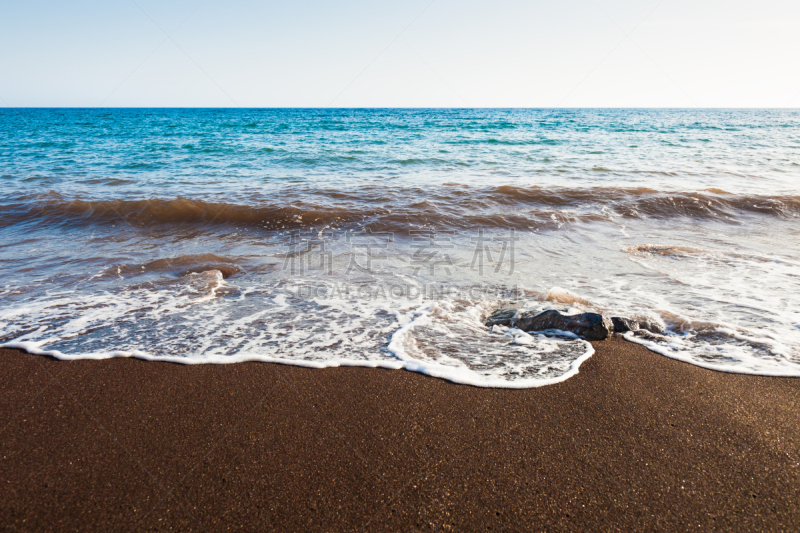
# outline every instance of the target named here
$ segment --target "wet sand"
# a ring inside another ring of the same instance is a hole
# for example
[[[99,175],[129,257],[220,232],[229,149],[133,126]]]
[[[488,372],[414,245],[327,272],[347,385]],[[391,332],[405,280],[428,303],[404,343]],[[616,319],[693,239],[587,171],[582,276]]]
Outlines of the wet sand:
[[[412,531],[417,530],[585,530],[643,529],[798,530],[800,520],[800,379],[766,378],[718,373],[671,360],[619,339],[595,343],[597,352],[576,376],[561,384],[523,391],[473,388],[403,371],[350,368],[315,370],[261,363],[191,366],[124,360],[60,362],[11,350],[0,350],[0,526],[7,531],[294,530]]]

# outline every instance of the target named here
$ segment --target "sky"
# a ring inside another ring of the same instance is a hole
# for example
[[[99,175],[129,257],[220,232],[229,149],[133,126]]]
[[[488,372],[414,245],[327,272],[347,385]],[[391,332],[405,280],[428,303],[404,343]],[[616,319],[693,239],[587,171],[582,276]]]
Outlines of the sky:
[[[402,0],[320,2],[316,0],[273,1],[227,0],[113,0],[93,1],[0,0],[0,106],[148,107],[800,107],[800,3],[796,0],[527,0]]]

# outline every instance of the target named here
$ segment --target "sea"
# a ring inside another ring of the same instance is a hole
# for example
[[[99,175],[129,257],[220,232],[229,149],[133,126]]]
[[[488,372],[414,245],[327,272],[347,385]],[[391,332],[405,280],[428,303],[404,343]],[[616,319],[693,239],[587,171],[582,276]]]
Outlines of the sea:
[[[593,353],[591,344],[565,331],[524,332],[514,328],[484,325],[487,316],[500,305],[516,301],[529,311],[556,309],[569,315],[588,311],[632,318],[651,327],[623,337],[661,355],[717,371],[768,376],[800,376],[800,110],[539,109],[2,109],[0,116],[0,345],[67,360],[121,357],[189,364],[218,364],[260,361],[321,368],[347,365],[415,371],[466,385],[528,389],[569,379]]]

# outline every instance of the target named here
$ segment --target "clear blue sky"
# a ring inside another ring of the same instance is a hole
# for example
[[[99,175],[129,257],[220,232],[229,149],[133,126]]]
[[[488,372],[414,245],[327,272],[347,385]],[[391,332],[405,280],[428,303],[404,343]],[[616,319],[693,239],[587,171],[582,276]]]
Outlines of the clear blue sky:
[[[800,107],[800,3],[796,0],[595,0],[531,1],[502,0],[306,1],[190,0],[186,1],[124,0],[87,1],[3,0],[0,4],[0,106],[312,106],[581,107],[585,106],[724,107]]]

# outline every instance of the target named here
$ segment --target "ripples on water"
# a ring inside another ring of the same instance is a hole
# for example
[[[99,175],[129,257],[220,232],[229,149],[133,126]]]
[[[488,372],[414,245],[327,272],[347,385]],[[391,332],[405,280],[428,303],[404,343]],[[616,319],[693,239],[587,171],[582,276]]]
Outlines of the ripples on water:
[[[536,309],[591,310],[643,318],[663,324],[665,333],[629,335],[629,339],[667,356],[719,370],[769,375],[800,375],[800,111],[521,110],[1,110],[0,119],[0,254],[4,275],[0,285],[0,342],[70,358],[124,355],[192,363],[261,360],[313,366],[348,364],[412,369],[459,382],[487,386],[530,387],[566,379],[592,351],[584,341],[482,326],[483,319],[497,303],[520,298]]]

